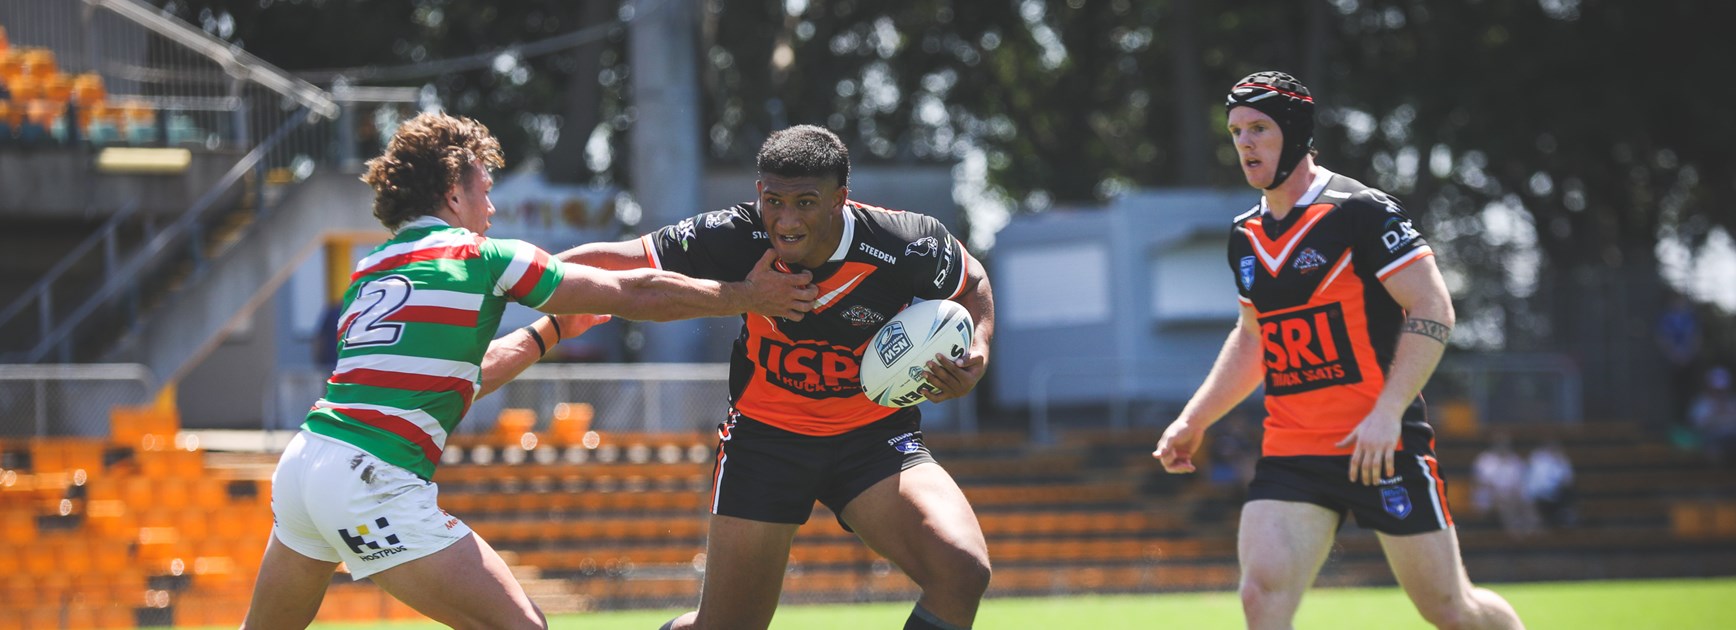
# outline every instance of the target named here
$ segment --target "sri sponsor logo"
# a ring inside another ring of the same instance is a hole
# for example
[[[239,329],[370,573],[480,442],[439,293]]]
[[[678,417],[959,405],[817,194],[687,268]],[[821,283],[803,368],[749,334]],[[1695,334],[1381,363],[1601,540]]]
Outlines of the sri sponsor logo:
[[[1262,340],[1268,395],[1282,395],[1306,392],[1334,385],[1361,382],[1361,377],[1352,348],[1341,305],[1335,303],[1260,319],[1260,328]]]

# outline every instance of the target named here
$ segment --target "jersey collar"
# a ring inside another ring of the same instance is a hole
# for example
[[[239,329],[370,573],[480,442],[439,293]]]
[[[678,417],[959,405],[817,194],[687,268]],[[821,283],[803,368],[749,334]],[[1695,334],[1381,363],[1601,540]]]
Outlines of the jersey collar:
[[[452,227],[448,223],[432,215],[423,215],[413,220],[400,225],[394,235],[401,234],[408,231],[419,229],[434,227]]]
[[[1304,208],[1311,205],[1316,201],[1335,173],[1323,167],[1316,165],[1313,172],[1314,180],[1305,192],[1293,206],[1297,208]],[[1272,213],[1267,204],[1265,197],[1261,195],[1260,202],[1260,210],[1262,215],[1270,216]]]
[[[841,209],[843,216],[843,231],[837,248],[829,257],[828,262],[835,262],[843,260],[849,254],[854,237],[853,233],[855,221],[853,212],[850,203],[846,202]]]

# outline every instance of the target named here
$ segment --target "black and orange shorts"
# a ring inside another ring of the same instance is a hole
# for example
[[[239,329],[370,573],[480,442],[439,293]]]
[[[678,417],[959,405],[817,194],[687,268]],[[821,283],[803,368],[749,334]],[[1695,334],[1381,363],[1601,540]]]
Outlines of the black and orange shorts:
[[[799,524],[807,522],[816,500],[828,507],[843,526],[842,513],[848,503],[877,482],[920,464],[935,461],[922,439],[919,411],[908,407],[871,424],[835,436],[817,436],[795,433],[737,414],[718,426],[720,441],[713,477],[711,513],[765,522]]]
[[[1431,452],[1399,451],[1394,460],[1395,475],[1373,486],[1349,482],[1350,456],[1288,456],[1259,458],[1246,500],[1272,500],[1311,503],[1339,513],[1341,523],[1347,514],[1353,516],[1358,527],[1395,535],[1419,534],[1442,530],[1452,525],[1444,481],[1439,475],[1439,467]]]

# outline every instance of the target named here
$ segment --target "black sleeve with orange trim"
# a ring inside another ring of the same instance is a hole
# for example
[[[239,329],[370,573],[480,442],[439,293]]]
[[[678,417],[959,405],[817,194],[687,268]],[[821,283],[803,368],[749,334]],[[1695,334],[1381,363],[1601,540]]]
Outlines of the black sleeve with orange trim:
[[[912,213],[898,215],[900,225],[896,228],[908,242],[900,258],[913,283],[912,287],[915,297],[925,300],[957,298],[966,281],[968,260],[963,246],[936,218]]]
[[[697,215],[659,229],[643,237],[653,266],[692,277],[730,282],[744,279],[769,244],[764,238],[756,239],[758,223],[738,206]]]
[[[1391,273],[1430,252],[1429,246],[1397,199],[1379,190],[1369,188],[1357,192],[1340,204],[1340,209],[1349,213],[1353,229],[1353,252],[1355,264],[1358,270],[1383,279]]]

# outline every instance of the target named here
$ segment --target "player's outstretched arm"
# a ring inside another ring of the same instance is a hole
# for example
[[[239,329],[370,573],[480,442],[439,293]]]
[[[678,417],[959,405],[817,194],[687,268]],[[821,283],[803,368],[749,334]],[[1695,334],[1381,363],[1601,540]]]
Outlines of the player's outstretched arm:
[[[956,360],[938,354],[927,366],[927,399],[931,402],[939,402],[961,397],[971,391],[985,374],[994,330],[994,304],[990,282],[982,265],[969,252],[964,251],[968,271],[965,287],[957,300],[971,315],[973,320],[973,341],[965,356]]]
[[[588,243],[567,250],[555,256],[561,262],[585,265],[610,270],[627,270],[648,267],[649,263],[642,241],[637,238],[629,241]]]
[[[548,349],[563,340],[573,338],[610,319],[609,315],[580,314],[576,315],[550,315],[539,319],[528,326],[515,330],[492,341],[485,352],[481,364],[482,384],[475,397],[480,399],[516,377],[546,354]]]
[[[1400,441],[1402,413],[1415,399],[1437,366],[1443,354],[1456,318],[1450,296],[1433,256],[1424,256],[1383,280],[1383,286],[1405,312],[1405,317],[1385,384],[1370,414],[1337,445],[1354,446],[1349,473],[1349,481],[1373,485],[1381,479],[1395,474],[1394,459]]]
[[[747,312],[799,321],[810,310],[817,293],[808,272],[784,273],[772,268],[775,253],[768,249],[746,278],[739,282],[717,282],[649,268],[618,271],[576,264],[565,264],[562,269],[564,278],[550,299],[538,309],[545,312],[611,314],[633,320],[662,321],[736,315]]]
[[[1243,304],[1237,327],[1231,332],[1207,377],[1175,421],[1165,431],[1152,455],[1163,464],[1166,471],[1173,473],[1191,472],[1195,469],[1191,459],[1201,444],[1204,432],[1249,395],[1260,385],[1264,375],[1263,359],[1257,314],[1251,306]]]

